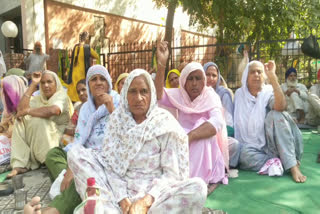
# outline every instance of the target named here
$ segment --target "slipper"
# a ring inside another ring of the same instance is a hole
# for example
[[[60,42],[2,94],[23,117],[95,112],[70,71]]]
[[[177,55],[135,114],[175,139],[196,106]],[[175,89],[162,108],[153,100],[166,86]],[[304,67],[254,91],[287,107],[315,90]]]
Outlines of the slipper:
[[[14,191],[13,187],[9,184],[7,183],[1,183],[0,186],[0,196],[7,196],[13,193]]]
[[[205,207],[203,207],[202,210],[202,214],[227,214],[227,212],[225,212],[222,210],[218,210],[212,209]]]

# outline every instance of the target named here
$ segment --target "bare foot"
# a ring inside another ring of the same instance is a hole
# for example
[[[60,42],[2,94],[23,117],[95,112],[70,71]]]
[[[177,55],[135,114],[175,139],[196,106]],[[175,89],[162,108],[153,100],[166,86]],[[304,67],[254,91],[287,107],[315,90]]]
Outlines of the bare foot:
[[[302,174],[297,164],[296,166],[295,166],[290,169],[293,180],[298,183],[304,183],[306,181],[307,177]]]
[[[41,204],[39,204],[40,202],[40,197],[36,196],[32,198],[31,201],[24,206],[24,214],[41,214]]]
[[[207,195],[209,195],[217,188],[219,184],[208,184],[208,190]]]
[[[11,178],[19,174],[22,174],[28,171],[28,169],[26,168],[16,167],[18,168],[13,168],[13,169],[7,176],[7,178]]]

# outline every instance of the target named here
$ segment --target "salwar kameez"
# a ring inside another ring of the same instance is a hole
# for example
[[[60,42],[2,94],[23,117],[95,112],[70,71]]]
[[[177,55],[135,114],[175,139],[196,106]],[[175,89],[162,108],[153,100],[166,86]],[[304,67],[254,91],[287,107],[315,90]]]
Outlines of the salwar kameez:
[[[274,106],[274,97],[273,86],[262,84],[261,89],[255,97],[249,92],[247,84],[248,75],[250,66],[254,64],[263,67],[263,63],[256,61],[252,61],[247,66],[242,77],[242,87],[237,90],[235,96],[235,137],[241,144],[240,160],[239,161],[241,169],[257,171],[261,174],[277,175],[281,176],[283,173],[283,167],[286,171],[297,165],[297,161],[301,160],[303,150],[302,135],[289,113],[272,110]],[[278,172],[273,174],[273,169]]]
[[[189,144],[190,177],[201,177],[207,184],[212,183],[217,183],[221,182],[227,185],[228,181],[226,171],[229,167],[229,156],[227,136],[226,125],[222,112],[222,105],[219,97],[211,87],[204,86],[200,95],[192,101],[191,100],[184,87],[188,75],[193,71],[198,70],[202,70],[204,81],[206,77],[201,64],[193,62],[188,64],[182,71],[179,81],[180,81],[180,88],[165,89],[162,98],[158,101],[159,105],[176,110],[176,117],[179,123],[183,128],[186,134],[196,129],[206,122],[210,124],[216,129],[216,135],[208,138],[195,141]]]
[[[207,187],[201,178],[189,178],[189,149],[187,136],[179,124],[169,112],[158,107],[156,97],[155,88],[150,75],[145,70],[137,69],[131,72],[124,84],[121,94],[120,106],[110,115],[104,142],[103,150],[96,150],[78,145],[68,152],[68,164],[73,173],[77,190],[81,198],[84,199],[87,186],[86,182],[89,177],[94,177],[96,181],[96,185],[100,190],[100,198],[103,203],[104,213],[122,213],[119,203],[124,199],[128,199],[133,203],[141,199],[146,195],[152,196],[154,200],[151,207],[149,208],[148,213],[200,213],[205,202],[207,193]],[[129,108],[127,97],[128,91],[132,81],[139,76],[143,76],[151,91],[150,104],[146,115],[146,119],[139,123],[136,122]]]
[[[50,118],[33,117],[29,115],[24,116],[20,121],[16,120],[13,130],[12,137],[11,164],[12,168],[16,168],[20,167],[30,169],[36,169],[43,163],[49,150],[59,145],[60,140],[73,112],[72,105],[70,109],[70,101],[61,84],[56,74],[50,71],[44,71],[53,76],[56,82],[56,92],[48,100],[44,95],[40,86],[40,95],[31,98],[30,103],[30,108],[36,108],[52,106],[57,106],[60,110],[60,115],[48,117]]]
[[[174,148],[167,147],[168,154],[161,158],[158,154],[153,154],[150,159],[150,148],[156,153],[160,151],[158,146],[151,142],[145,144],[141,151],[130,164],[127,175],[121,178],[114,173],[109,169],[105,168],[97,158],[96,153],[91,149],[87,149],[80,146],[68,152],[68,164],[74,175],[74,179],[78,193],[82,199],[85,199],[85,192],[87,185],[87,178],[91,177],[95,177],[96,183],[100,188],[101,199],[105,200],[104,205],[104,213],[122,213],[121,209],[118,203],[125,196],[129,198],[132,203],[149,193],[153,195],[155,199],[148,212],[149,213],[201,213],[202,208],[206,200],[207,188],[204,182],[199,178],[195,178],[178,181],[171,179],[169,174],[161,176],[161,170],[159,167],[160,162],[164,168],[164,164],[169,168],[175,162],[174,158],[175,154]],[[126,192],[121,191],[124,188],[116,188],[123,185],[127,187]],[[160,143],[163,140],[159,139]]]
[[[302,136],[300,131],[291,117],[287,112],[270,111],[267,115],[265,122],[265,127],[266,145],[261,148],[257,147],[253,144],[243,144],[241,149],[240,162],[240,168],[248,170],[259,171],[262,167],[269,159],[276,158],[280,158],[282,164],[285,170],[287,170],[298,164],[297,163],[297,160],[301,161],[303,150]]]
[[[108,111],[105,105],[103,104],[96,108],[94,102],[94,98],[89,88],[89,80],[95,75],[101,75],[107,80],[109,87],[108,95],[112,96],[113,103],[115,108],[118,107],[120,97],[117,92],[113,91],[111,78],[107,70],[100,65],[91,66],[88,71],[86,80],[88,99],[81,107],[75,133],[74,141],[66,146],[64,149],[58,147],[49,151],[46,159],[46,163],[49,173],[54,181],[62,170],[68,168],[67,159],[67,152],[77,145],[80,145],[86,148],[101,149],[105,133],[107,131],[106,127],[108,122],[110,113]],[[81,199],[76,190],[74,180],[72,180],[71,185],[67,188],[59,195],[55,197],[49,205],[49,207],[53,207],[57,209],[60,214],[65,214],[72,213],[75,208],[81,203]]]

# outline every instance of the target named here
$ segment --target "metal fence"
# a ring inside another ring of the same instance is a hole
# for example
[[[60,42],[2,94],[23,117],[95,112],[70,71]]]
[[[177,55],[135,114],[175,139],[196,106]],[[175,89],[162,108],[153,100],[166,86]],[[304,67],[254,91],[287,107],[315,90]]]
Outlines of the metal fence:
[[[304,39],[277,40],[269,41],[259,41],[254,44],[248,42],[242,43],[216,44],[205,43],[201,45],[201,42],[191,39],[187,40],[174,40],[170,46],[172,47],[169,60],[169,69],[177,68],[181,65],[192,61],[196,61],[202,64],[213,60],[218,65],[222,75],[225,79],[231,89],[235,89],[241,86],[241,72],[239,68],[240,62],[244,59],[243,50],[247,50],[249,59],[256,59],[265,62],[271,59],[276,61],[277,68],[276,71],[280,83],[284,82],[285,71],[290,67],[295,67],[298,71],[298,77],[300,81],[309,87],[316,81],[316,73],[320,66],[320,61],[304,55],[301,51],[301,45]],[[156,47],[156,42],[148,42],[150,43],[113,44],[109,46],[109,52],[107,55],[107,65],[113,81],[123,72],[129,72],[136,68],[142,68],[147,70],[151,69],[153,48]]]
[[[287,40],[258,41],[257,46],[256,58],[262,61],[268,61],[270,58],[276,61],[277,68],[276,72],[281,83],[285,81],[285,73],[288,68],[293,67],[297,68],[299,82],[303,83],[308,87],[315,83],[317,71],[320,69],[320,59],[316,59],[307,56],[303,54],[300,48],[302,44],[304,39],[291,39]],[[319,42],[320,38],[317,38],[318,42]]]
[[[152,55],[152,48],[156,46],[156,42],[144,42],[140,43],[133,43],[131,44],[127,43],[119,44],[115,44],[109,45],[109,51],[107,55],[107,61],[108,69],[111,75],[113,81],[115,82],[117,78],[120,74],[125,72],[129,72],[136,68],[142,68],[147,70],[151,69]]]

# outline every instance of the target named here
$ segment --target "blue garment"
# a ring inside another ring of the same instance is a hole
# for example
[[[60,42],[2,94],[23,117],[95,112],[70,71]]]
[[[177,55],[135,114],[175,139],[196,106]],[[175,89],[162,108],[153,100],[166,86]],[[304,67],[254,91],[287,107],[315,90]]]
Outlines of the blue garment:
[[[233,127],[233,121],[234,109],[234,105],[231,92],[226,88],[225,87],[220,85],[222,78],[220,71],[217,65],[213,62],[208,62],[203,66],[205,73],[209,67],[212,66],[216,67],[216,68],[218,72],[218,79],[217,81],[215,90],[216,92],[219,96],[220,97],[223,108],[229,113],[232,118],[230,119],[233,120],[229,122],[227,117],[226,119],[227,121],[227,125]]]
[[[87,148],[100,149],[102,146],[105,130],[106,125],[108,121],[110,113],[104,104],[99,106],[97,110],[95,106],[94,99],[89,88],[89,81],[93,76],[98,74],[103,76],[107,80],[109,87],[108,94],[112,96],[115,109],[119,106],[120,96],[117,92],[112,90],[112,83],[111,78],[106,68],[100,65],[95,65],[90,67],[87,74],[86,80],[88,99],[88,101],[83,104],[80,110],[77,127],[75,131],[74,142],[67,145],[64,149],[67,152],[76,145],[80,144]]]

